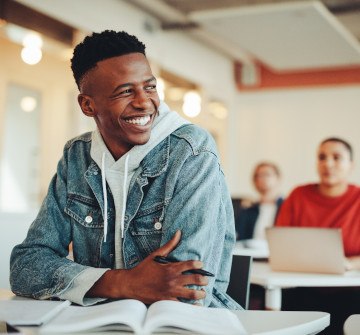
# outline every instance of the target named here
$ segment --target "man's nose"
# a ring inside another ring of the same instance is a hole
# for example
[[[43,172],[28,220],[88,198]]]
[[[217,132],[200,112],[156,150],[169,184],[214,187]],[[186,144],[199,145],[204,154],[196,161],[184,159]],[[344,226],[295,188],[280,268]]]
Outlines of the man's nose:
[[[132,104],[134,108],[139,109],[145,109],[149,107],[149,104],[151,104],[151,101],[149,97],[145,91],[142,90],[137,92],[135,96]]]
[[[327,158],[324,162],[327,167],[331,167],[334,163],[334,160],[331,158]]]

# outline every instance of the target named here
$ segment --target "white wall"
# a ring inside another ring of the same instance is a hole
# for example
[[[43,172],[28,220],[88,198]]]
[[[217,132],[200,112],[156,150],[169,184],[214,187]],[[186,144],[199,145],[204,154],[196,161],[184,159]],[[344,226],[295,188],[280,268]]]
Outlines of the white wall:
[[[40,181],[41,194],[44,195],[47,190],[50,179],[55,171],[57,162],[61,155],[64,142],[69,136],[72,125],[69,121],[71,112],[69,97],[71,92],[76,88],[70,71],[65,71],[70,67],[69,63],[48,54],[44,54],[43,61],[35,65],[31,66],[24,63],[20,57],[21,47],[1,37],[0,38],[0,99],[0,118],[0,134],[4,133],[5,117],[7,101],[7,92],[9,83],[15,84],[37,91],[41,97],[41,110],[39,132],[41,146],[40,147],[40,168],[41,172]],[[13,144],[13,150],[17,152],[17,148],[27,139],[19,132],[18,141]],[[3,140],[2,134],[0,137],[0,160],[2,156]]]
[[[229,178],[232,195],[255,195],[250,179],[254,165],[259,161],[265,159],[271,160],[279,164],[283,174],[283,193],[287,193],[296,185],[308,182],[317,181],[316,166],[316,152],[319,142],[327,137],[334,136],[342,137],[350,142],[354,149],[356,167],[351,180],[356,183],[360,183],[360,133],[359,129],[360,121],[360,86],[344,86],[319,88],[276,90],[248,93],[239,93],[237,99],[237,112],[232,114],[230,148],[232,155],[230,163]]]
[[[223,100],[230,112],[226,127],[220,137],[220,151],[231,192],[234,196],[241,195],[254,194],[250,179],[252,168],[261,159],[272,159],[280,165],[284,175],[283,192],[287,193],[294,186],[300,183],[316,180],[315,163],[315,151],[320,140],[328,136],[341,136],[350,141],[355,149],[355,160],[360,159],[359,135],[356,128],[360,120],[360,86],[347,86],[302,89],[274,90],[259,92],[236,92],[233,76],[233,64],[229,59],[179,32],[164,32],[157,28],[154,20],[154,29],[151,33],[145,29],[145,24],[150,18],[131,6],[119,0],[54,0],[50,1],[26,0],[18,0],[24,3],[72,25],[84,31],[100,31],[106,29],[125,30],[136,35],[147,44],[147,53],[150,59],[166,69],[182,76],[202,86],[207,96]],[[360,182],[358,168],[353,175],[353,182]],[[55,155],[53,150],[47,154]]]

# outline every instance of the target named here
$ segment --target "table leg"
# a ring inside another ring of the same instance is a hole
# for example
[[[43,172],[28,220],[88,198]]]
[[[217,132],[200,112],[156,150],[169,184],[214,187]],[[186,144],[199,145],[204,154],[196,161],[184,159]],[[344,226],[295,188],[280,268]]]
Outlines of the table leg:
[[[281,288],[277,287],[266,287],[265,290],[265,308],[268,310],[281,310],[281,303],[282,295]]]

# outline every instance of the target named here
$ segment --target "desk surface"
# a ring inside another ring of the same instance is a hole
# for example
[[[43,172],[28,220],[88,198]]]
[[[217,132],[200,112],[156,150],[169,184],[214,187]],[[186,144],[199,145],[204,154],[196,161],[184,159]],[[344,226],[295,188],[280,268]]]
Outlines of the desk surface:
[[[309,273],[291,272],[273,271],[271,270],[268,262],[257,262],[253,262],[252,271],[250,278],[251,283],[260,285],[266,287],[278,287],[282,288],[289,287],[296,287],[300,286],[305,287],[322,287],[360,286],[360,271],[349,271],[342,275],[336,274],[325,274]]]
[[[306,335],[315,334],[321,331],[330,324],[330,316],[328,313],[320,312],[272,311],[234,311],[243,324],[249,335],[283,335],[287,334],[298,335]],[[38,328],[34,327],[20,327],[21,331],[26,335],[38,335]],[[10,299],[13,295],[10,291],[0,289],[0,299]],[[119,334],[119,332],[102,332],[106,335]]]
[[[235,312],[248,332],[249,334],[268,335],[294,335],[315,334],[326,328],[330,323],[330,314],[323,312],[308,312],[286,311],[253,311],[249,310],[247,311],[239,311]]]
[[[254,260],[255,259],[264,259],[268,258],[269,254],[269,252],[268,247],[264,244],[260,243],[256,245],[256,241],[254,240],[246,240],[244,241],[237,241],[233,250],[233,254],[235,255],[239,255],[252,256]]]
[[[268,262],[253,262],[250,278],[250,283],[260,285],[265,288],[265,305],[268,310],[281,310],[281,291],[283,288],[298,287],[337,287],[360,286],[360,271],[349,271],[344,274],[323,274],[309,273],[291,272],[273,271],[271,270]]]

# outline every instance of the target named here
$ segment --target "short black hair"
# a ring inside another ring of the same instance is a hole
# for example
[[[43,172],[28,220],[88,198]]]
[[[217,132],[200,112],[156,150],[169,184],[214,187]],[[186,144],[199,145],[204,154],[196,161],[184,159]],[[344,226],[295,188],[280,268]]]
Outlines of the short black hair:
[[[133,35],[131,35],[124,31],[117,32],[112,30],[106,30],[99,33],[94,32],[92,35],[85,37],[85,39],[75,47],[71,61],[71,67],[75,81],[80,90],[80,84],[82,79],[87,72],[96,66],[99,61],[118,56],[126,55],[132,53],[141,53],[145,55],[145,45],[141,42]]]
[[[352,147],[348,142],[343,139],[336,137],[331,137],[324,139],[320,144],[320,146],[328,142],[336,142],[340,143],[344,145],[348,151],[350,156],[350,160],[353,161],[353,151]]]

